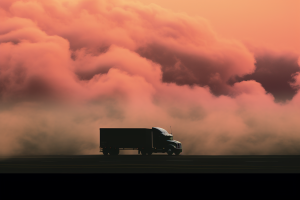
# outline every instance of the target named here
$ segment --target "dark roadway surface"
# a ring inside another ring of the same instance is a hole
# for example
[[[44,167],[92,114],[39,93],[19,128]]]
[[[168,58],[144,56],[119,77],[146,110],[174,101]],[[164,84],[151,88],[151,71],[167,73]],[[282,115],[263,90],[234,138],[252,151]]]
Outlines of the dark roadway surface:
[[[105,156],[101,155],[48,156],[31,156],[4,158],[0,158],[0,173],[300,173],[300,156],[229,156],[195,156],[181,155],[177,156],[157,155],[151,155],[153,156],[131,155]]]

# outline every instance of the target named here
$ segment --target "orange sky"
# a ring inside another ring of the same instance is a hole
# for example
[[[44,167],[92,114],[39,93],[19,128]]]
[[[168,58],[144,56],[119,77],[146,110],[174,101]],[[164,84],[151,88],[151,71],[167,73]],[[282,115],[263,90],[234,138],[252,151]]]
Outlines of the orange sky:
[[[138,1],[148,4],[153,3],[177,12],[184,12],[190,15],[203,17],[210,21],[217,33],[222,35],[227,38],[233,38],[244,41],[249,41],[251,44],[276,50],[293,51],[300,53],[300,0],[291,0],[287,1],[277,0],[213,0],[140,0]]]

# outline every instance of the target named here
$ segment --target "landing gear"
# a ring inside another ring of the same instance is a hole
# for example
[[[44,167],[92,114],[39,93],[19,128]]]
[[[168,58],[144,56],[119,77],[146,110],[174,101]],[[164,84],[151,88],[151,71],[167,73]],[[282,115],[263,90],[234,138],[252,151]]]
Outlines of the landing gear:
[[[117,148],[113,149],[112,148],[109,152],[110,155],[118,155],[119,153],[119,149]]]
[[[148,156],[152,155],[152,150],[143,149],[142,151],[141,149],[141,153],[143,156],[148,155],[150,155]]]

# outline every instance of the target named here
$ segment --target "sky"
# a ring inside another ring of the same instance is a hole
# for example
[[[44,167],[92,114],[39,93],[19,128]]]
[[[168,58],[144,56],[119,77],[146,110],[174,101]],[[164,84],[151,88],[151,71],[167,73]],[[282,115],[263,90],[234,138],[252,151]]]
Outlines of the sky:
[[[300,7],[299,1],[279,1],[195,0],[59,0],[46,1],[38,0],[0,0],[0,156],[26,155],[81,154],[99,154],[99,128],[142,128],[161,127],[169,131],[171,125],[174,139],[182,142],[183,155],[269,155],[300,154],[300,125],[299,121],[300,101],[299,87],[300,83],[300,14],[296,12]]]
[[[284,1],[278,0],[246,0],[242,1],[236,0],[216,0],[212,1],[206,0],[189,0],[185,1],[181,0],[139,0],[147,5],[153,3],[176,12],[181,12],[196,17],[202,17],[209,21],[211,25],[218,34],[229,39],[230,38],[239,40],[250,45],[257,46],[257,48],[267,48],[276,51],[293,51],[300,52],[300,42],[299,38],[300,32],[300,16],[299,12],[300,6],[300,2],[297,0]]]

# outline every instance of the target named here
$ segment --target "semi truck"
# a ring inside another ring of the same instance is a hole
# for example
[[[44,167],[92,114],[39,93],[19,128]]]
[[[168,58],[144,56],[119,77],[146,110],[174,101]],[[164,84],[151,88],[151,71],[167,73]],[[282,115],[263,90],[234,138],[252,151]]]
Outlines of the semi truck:
[[[152,153],[167,153],[170,157],[173,153],[178,156],[182,151],[182,146],[180,141],[173,140],[173,135],[167,132],[165,129],[157,127],[152,127],[152,129],[144,128],[100,128],[100,152],[103,152],[104,155],[118,155],[121,150],[138,150],[138,154],[147,155],[152,155]]]

